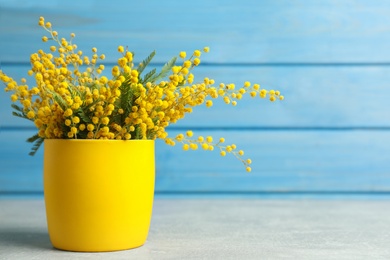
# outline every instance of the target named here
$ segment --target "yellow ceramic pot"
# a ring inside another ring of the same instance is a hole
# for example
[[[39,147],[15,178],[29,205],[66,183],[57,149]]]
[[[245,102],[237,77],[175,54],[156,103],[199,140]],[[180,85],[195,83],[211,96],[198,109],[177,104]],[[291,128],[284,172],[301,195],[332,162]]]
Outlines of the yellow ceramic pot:
[[[71,251],[97,252],[123,250],[138,247],[145,243],[150,225],[154,192],[155,167],[154,162],[154,140],[131,140],[127,141],[111,140],[76,140],[46,139],[44,143],[44,192],[48,229],[51,241],[55,248]]]

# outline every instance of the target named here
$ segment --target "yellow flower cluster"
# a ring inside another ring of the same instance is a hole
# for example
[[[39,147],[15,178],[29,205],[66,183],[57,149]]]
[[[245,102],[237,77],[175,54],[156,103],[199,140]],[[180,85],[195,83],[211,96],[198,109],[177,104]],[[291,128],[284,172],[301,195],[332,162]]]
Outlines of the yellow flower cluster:
[[[197,138],[193,138],[193,132],[189,130],[185,134],[178,134],[174,139],[170,138],[166,138],[165,141],[168,145],[175,145],[176,141],[180,142],[184,145],[182,147],[184,151],[193,150],[197,150],[200,146],[203,150],[210,151],[214,151],[215,147],[219,149],[221,156],[226,156],[227,153],[231,153],[238,159],[246,166],[246,171],[251,172],[250,164],[252,163],[251,159],[244,160],[242,157],[244,154],[244,150],[237,150],[237,146],[234,144],[224,146],[225,140],[222,136],[216,143],[212,136],[202,137],[204,136],[198,136]]]
[[[13,114],[33,121],[38,130],[37,135],[30,140],[39,142],[46,138],[81,139],[114,139],[118,140],[162,138],[170,145],[180,142],[185,150],[201,148],[211,151],[218,147],[222,156],[231,153],[242,161],[249,172],[250,159],[242,159],[244,152],[236,149],[235,145],[223,146],[224,138],[215,143],[211,136],[194,138],[191,131],[177,136],[173,139],[168,137],[167,127],[181,119],[195,107],[203,104],[207,107],[212,107],[213,99],[220,98],[227,104],[235,105],[246,94],[263,98],[269,97],[270,101],[283,98],[278,91],[261,89],[259,85],[246,82],[239,89],[233,84],[222,84],[216,85],[213,79],[206,78],[200,83],[195,83],[192,69],[201,63],[200,57],[202,53],[208,52],[210,48],[206,47],[201,51],[196,49],[189,58],[184,50],[178,54],[182,61],[181,65],[175,65],[176,57],[168,62],[159,73],[153,70],[142,76],[143,71],[154,56],[154,52],[136,68],[133,63],[133,53],[121,46],[117,47],[120,57],[108,76],[104,72],[106,66],[97,64],[106,58],[104,54],[99,55],[96,48],[92,48],[92,56],[85,56],[72,41],[76,34],[71,34],[69,40],[59,37],[57,32],[53,30],[50,22],[46,22],[41,16],[38,24],[50,34],[42,38],[43,42],[53,41],[57,44],[50,46],[50,52],[39,51],[30,56],[31,68],[27,75],[34,77],[35,83],[31,89],[23,78],[20,84],[0,70],[0,80],[6,84],[5,91],[11,92],[11,101],[21,103],[12,105],[17,111]]]

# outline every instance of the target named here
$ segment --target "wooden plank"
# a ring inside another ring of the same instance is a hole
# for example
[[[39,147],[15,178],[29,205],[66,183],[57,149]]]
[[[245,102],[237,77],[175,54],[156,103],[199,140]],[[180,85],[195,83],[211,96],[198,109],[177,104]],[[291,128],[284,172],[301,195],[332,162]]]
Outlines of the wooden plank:
[[[123,44],[136,52],[136,59],[141,60],[153,49],[157,50],[156,62],[165,62],[182,50],[189,52],[207,45],[211,47],[211,53],[202,56],[202,63],[207,65],[198,68],[199,80],[207,76],[219,81],[233,82],[238,85],[247,80],[260,83],[267,88],[280,89],[286,97],[285,101],[276,103],[242,102],[235,108],[217,102],[211,111],[202,106],[176,126],[183,129],[197,127],[199,134],[211,133],[216,136],[222,135],[243,147],[254,161],[252,174],[247,174],[240,163],[230,158],[220,158],[219,154],[200,151],[183,153],[179,147],[169,147],[157,141],[157,171],[156,190],[160,192],[225,192],[344,191],[372,192],[377,191],[390,192],[389,153],[389,122],[387,113],[390,109],[388,81],[389,83],[390,38],[385,32],[389,30],[390,5],[385,1],[320,0],[316,1],[260,1],[254,0],[238,1],[171,1],[125,2],[114,0],[109,4],[99,1],[68,1],[66,6],[56,1],[39,1],[21,4],[17,1],[3,0],[0,4],[0,64],[2,69],[19,79],[26,70],[26,66],[20,66],[27,62],[30,54],[41,48],[48,48],[39,41],[44,32],[36,25],[38,16],[44,15],[64,37],[75,31],[78,46],[88,54],[93,45],[109,57],[108,62],[115,62],[117,44]],[[23,141],[34,131],[19,131],[28,123],[11,116],[9,95],[0,91],[0,192],[42,192],[42,151],[34,158],[28,157],[29,145]],[[226,132],[216,130],[225,128],[231,129]],[[179,131],[172,128],[172,136]]]
[[[27,191],[29,192],[42,191],[43,187],[42,180],[43,158],[43,150],[39,151],[35,157],[29,156],[28,154],[32,145],[28,143],[27,144],[26,139],[35,133],[32,131],[0,131],[0,163],[1,167],[0,172],[0,193],[12,191]]]
[[[165,156],[157,177],[159,185],[157,190],[166,191],[186,191],[190,190],[201,191],[274,191],[278,192],[291,191],[389,191],[390,177],[389,146],[388,139],[390,132],[386,131],[347,131],[343,132],[337,131],[245,131],[235,132],[211,132],[215,137],[222,136],[242,147],[253,160],[253,173],[246,174],[241,164],[233,158],[219,158],[218,153],[209,153],[202,151],[183,153],[179,147],[173,148],[162,146],[159,151]],[[208,132],[198,131],[198,134],[204,135]]]
[[[182,151],[180,146],[170,147],[160,141],[156,141],[156,192],[262,192],[321,191],[332,192],[336,191],[347,192],[390,192],[390,131],[196,131],[195,135],[211,135],[217,138],[224,135],[228,143],[234,143],[245,151],[245,155],[253,160],[253,173],[246,173],[242,164],[232,156],[221,157],[217,151]],[[0,135],[0,166],[0,193],[19,192],[42,192],[42,150],[34,157],[27,156],[30,146],[23,141],[33,132],[27,131],[2,131]],[[177,135],[178,131],[169,131],[172,136]]]
[[[0,4],[0,56],[2,61],[24,61],[29,54],[43,47],[40,41],[43,31],[36,26],[38,17],[42,15],[52,22],[62,36],[67,36],[72,32],[76,33],[78,46],[86,52],[95,46],[109,57],[116,56],[117,45],[126,45],[142,59],[154,49],[158,51],[157,61],[164,62],[181,50],[190,51],[208,45],[214,51],[203,61],[214,62],[272,63],[277,62],[388,62],[390,58],[389,44],[390,38],[386,33],[390,28],[389,18],[390,8],[387,1],[382,0],[372,1],[332,0],[307,1],[301,0],[297,1],[247,0],[238,2],[232,0],[220,2],[203,0],[190,2],[186,1],[128,1],[112,0],[109,5],[105,2],[95,0],[85,1],[67,1],[66,7],[60,1],[42,1],[20,5],[19,1],[3,0]]]
[[[194,72],[197,76],[196,81],[202,81],[205,76],[213,78],[218,82],[235,83],[237,87],[242,85],[245,80],[249,80],[253,83],[261,83],[263,87],[270,89],[279,89],[286,97],[284,101],[272,103],[265,100],[247,98],[238,103],[236,107],[228,106],[221,102],[214,102],[214,106],[210,110],[204,106],[196,107],[194,112],[178,123],[177,126],[186,127],[275,127],[374,127],[390,127],[390,122],[387,115],[390,110],[390,103],[388,99],[390,92],[388,85],[390,81],[390,67],[304,67],[285,66],[277,67],[242,67],[220,66],[199,66]],[[32,124],[28,121],[13,117],[11,113],[9,94],[0,91],[0,125],[7,126],[23,126]],[[18,79],[26,76],[27,66],[4,66],[3,70]]]

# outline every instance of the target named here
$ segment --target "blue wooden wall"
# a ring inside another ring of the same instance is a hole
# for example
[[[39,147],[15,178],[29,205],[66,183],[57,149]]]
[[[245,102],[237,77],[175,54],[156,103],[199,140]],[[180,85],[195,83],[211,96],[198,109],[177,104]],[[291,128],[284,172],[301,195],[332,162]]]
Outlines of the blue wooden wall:
[[[198,1],[100,1],[94,0],[72,1],[34,1],[0,0],[0,55],[1,69],[16,78],[25,78],[30,54],[48,46],[41,42],[42,29],[37,26],[38,17],[43,16],[50,21],[59,33],[67,37],[71,32],[76,33],[76,44],[87,53],[93,46],[106,55],[108,63],[113,63],[118,56],[116,51],[117,45],[125,45],[136,53],[136,59],[140,61],[153,50],[158,51],[155,60],[157,66],[183,50],[188,52],[210,45],[210,53],[203,56],[202,64],[195,72],[200,80],[206,76],[221,82],[241,84],[246,80],[259,83],[266,88],[279,89],[285,96],[285,101],[272,103],[259,99],[242,101],[234,108],[218,102],[211,111],[202,106],[181,122],[169,128],[171,135],[194,128],[195,134],[221,136],[241,147],[254,160],[252,173],[246,173],[240,163],[232,158],[221,158],[218,153],[199,151],[183,152],[180,147],[170,147],[159,141],[156,145],[156,192],[160,194],[222,193],[226,194],[311,193],[356,193],[367,194],[390,193],[390,1],[375,1],[342,0],[292,1],[288,0]],[[29,123],[11,116],[9,94],[0,92],[0,194],[40,194],[42,190],[42,150],[34,157],[27,156],[30,146],[24,140],[35,132]]]

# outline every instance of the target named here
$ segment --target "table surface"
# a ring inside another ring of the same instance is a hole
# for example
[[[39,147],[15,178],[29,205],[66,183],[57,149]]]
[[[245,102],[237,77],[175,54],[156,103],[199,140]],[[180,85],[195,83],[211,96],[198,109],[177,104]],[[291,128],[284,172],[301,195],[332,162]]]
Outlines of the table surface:
[[[137,249],[105,253],[76,253],[57,250],[52,247],[47,233],[44,203],[42,199],[0,199],[0,259],[87,259],[91,257],[98,259],[300,259],[390,259],[390,200],[337,199],[278,199],[186,198],[156,198],[149,236],[145,245]]]

